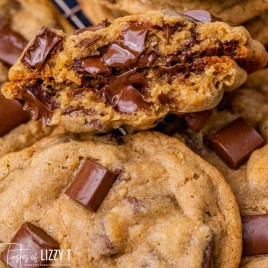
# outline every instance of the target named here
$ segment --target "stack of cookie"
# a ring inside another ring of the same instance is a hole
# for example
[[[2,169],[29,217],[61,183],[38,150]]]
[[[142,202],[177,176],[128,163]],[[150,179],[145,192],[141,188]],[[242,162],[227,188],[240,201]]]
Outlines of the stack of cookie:
[[[175,4],[167,3],[173,10],[150,11],[149,1],[143,1],[144,5],[138,5],[138,1],[131,1],[129,8],[139,14],[120,17],[112,23],[107,21],[79,30],[69,35],[58,29],[43,27],[24,49],[19,59],[9,71],[9,81],[3,85],[2,92],[15,106],[32,113],[33,118],[52,128],[60,128],[63,133],[51,133],[33,144],[27,143],[0,158],[0,240],[2,241],[0,267],[176,267],[266,267],[268,260],[268,237],[266,230],[268,223],[266,192],[268,149],[266,142],[268,138],[268,71],[263,68],[267,65],[268,56],[264,46],[252,38],[244,27],[229,25],[239,24],[255,16],[267,7],[265,1],[255,1],[259,3],[249,13],[234,14],[243,7],[238,3],[198,3],[214,12],[196,10],[177,13]],[[26,112],[5,106],[2,112],[5,116],[0,125],[5,134],[17,125],[9,123]],[[113,14],[124,14],[129,1],[110,1],[109,7],[117,7]],[[195,6],[190,2],[183,5],[186,10]],[[155,8],[159,5],[166,1],[155,1]],[[215,15],[229,22],[216,19]]]

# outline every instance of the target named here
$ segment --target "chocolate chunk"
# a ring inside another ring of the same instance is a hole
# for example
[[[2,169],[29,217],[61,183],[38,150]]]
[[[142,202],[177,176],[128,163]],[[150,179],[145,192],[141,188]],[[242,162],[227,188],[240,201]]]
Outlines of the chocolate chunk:
[[[103,201],[112,187],[118,175],[107,169],[92,161],[87,159],[84,164],[80,171],[76,176],[74,180],[68,188],[65,193],[72,199],[84,206],[93,211],[97,211]]]
[[[59,243],[49,236],[45,231],[38,227],[28,222],[27,222],[22,225],[9,244],[6,249],[1,256],[1,260],[5,262],[8,266],[13,268],[28,267],[32,266],[39,267],[48,266],[50,260],[47,256],[53,256],[56,254],[56,250],[59,249]]]
[[[101,38],[101,36],[100,35],[96,35],[91,38],[86,38],[80,41],[76,46],[77,47],[82,47],[80,48],[84,49],[93,43]]]
[[[141,68],[150,67],[151,67],[156,60],[158,56],[158,54],[154,51],[153,51],[148,54],[142,54],[139,58],[137,63],[137,67]]]
[[[70,116],[80,113],[82,113],[86,115],[91,115],[95,114],[95,111],[92,109],[86,109],[82,107],[70,107],[64,111],[63,112],[62,114],[65,115],[70,115]]]
[[[210,239],[206,246],[204,250],[203,255],[202,268],[210,268],[214,266],[212,264],[213,260],[213,251],[214,243],[214,239],[212,238],[214,238],[212,235],[211,241]]]
[[[247,161],[253,151],[265,145],[265,142],[261,135],[242,118],[239,118],[223,128],[213,135],[208,138],[207,141],[210,148],[230,167],[235,169],[237,168],[246,161]]]
[[[23,110],[23,109],[22,105],[16,100],[9,100],[5,98],[1,93],[0,96],[0,136],[1,136],[5,134],[14,128],[26,122],[30,119],[30,114]]]
[[[144,109],[149,109],[151,106],[151,104],[145,101],[144,96],[140,93],[146,90],[149,86],[146,77],[140,73],[136,73],[135,70],[131,70],[119,76],[112,76],[107,79],[107,83],[97,94],[105,101],[117,108],[119,112],[130,113],[137,111],[135,110]]]
[[[9,28],[3,28],[1,29],[0,30],[0,60],[9,67],[16,63],[16,62],[22,53],[27,43],[27,42],[23,36]]]
[[[208,11],[202,10],[190,10],[192,11],[187,11],[182,14],[189,16],[187,17],[190,17],[195,20],[201,22],[211,22],[215,21],[213,17]]]
[[[103,57],[104,60],[107,65],[114,68],[126,68],[131,66],[135,64],[137,60],[137,56],[136,52],[134,55],[130,50],[124,48],[119,45],[113,43],[109,46],[107,51]]]
[[[189,128],[193,131],[195,132],[199,132],[203,127],[208,119],[211,115],[212,114],[212,110],[206,110],[208,111],[203,111],[194,113],[190,113],[185,115],[184,118],[187,123]]]
[[[33,115],[33,119],[36,120],[41,119],[44,124],[48,124],[50,122],[53,115],[53,111],[59,106],[53,101],[52,102],[52,98],[55,93],[47,91],[43,89],[42,84],[38,83],[37,83],[30,86],[22,89],[21,92],[21,98],[25,103],[24,108],[25,110],[29,110]]]
[[[83,96],[89,92],[90,90],[90,88],[87,88],[83,87],[81,88],[77,88],[72,91],[70,95],[70,97],[75,98],[73,97],[78,97]]]
[[[86,31],[96,31],[100,29],[106,28],[106,27],[110,26],[111,23],[106,20],[102,21],[97,25],[94,25],[80,29],[74,31],[75,36],[76,35],[82,33]]]
[[[127,24],[122,31],[119,36],[119,44],[133,52],[135,52],[139,55],[144,51],[146,38],[148,31],[151,26],[152,25],[148,22],[132,22],[128,24]]]
[[[169,42],[169,40],[172,34],[180,28],[182,26],[179,24],[172,25],[166,24],[163,26],[164,36],[166,39],[168,44]]]
[[[38,70],[42,68],[42,67],[45,63],[50,55],[54,54],[60,45],[62,40],[62,37],[58,36],[55,32],[44,26],[34,39],[30,46],[27,48],[23,55],[21,60],[23,64],[29,67],[33,67]]]
[[[98,55],[94,57],[87,57],[80,59],[79,59],[77,63],[75,61],[75,67],[78,71],[85,72],[86,72],[94,76],[101,74],[106,75],[111,75],[111,72],[109,68]]]
[[[243,256],[249,256],[263,254],[268,254],[268,214],[262,215],[248,216],[242,217],[243,229]]]

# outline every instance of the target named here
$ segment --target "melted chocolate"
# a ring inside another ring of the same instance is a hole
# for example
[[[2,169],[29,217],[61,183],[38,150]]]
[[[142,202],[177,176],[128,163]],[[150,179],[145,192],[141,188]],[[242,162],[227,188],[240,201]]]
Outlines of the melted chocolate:
[[[111,75],[111,72],[108,66],[105,64],[100,56],[95,56],[97,57],[88,57],[77,60],[77,62],[76,69],[79,71],[88,73],[94,76],[101,74],[104,75]]]
[[[96,31],[100,29],[106,28],[106,27],[110,26],[111,23],[106,20],[105,20],[101,22],[97,25],[94,25],[80,29],[76,30],[74,33],[74,35],[77,35],[86,31]]]
[[[52,101],[52,96],[53,98],[54,93],[50,94],[46,91],[45,91],[40,83],[37,83],[33,85],[28,87],[21,90],[21,99],[26,102],[25,103],[24,108],[25,110],[29,110],[33,115],[33,119],[36,120],[41,119],[43,123],[47,125],[51,120],[53,116],[53,111],[58,107],[56,103]]]
[[[132,22],[128,24],[127,24],[121,32],[119,36],[118,41],[122,46],[128,49],[133,52],[135,52],[139,55],[144,51],[146,38],[148,31],[151,26],[152,25],[148,22],[144,23],[138,22]]]
[[[91,115],[95,114],[95,111],[91,109],[86,109],[82,107],[69,107],[69,108],[65,110],[62,114],[65,115],[75,115],[79,113],[82,113],[86,115]]]
[[[139,58],[137,63],[137,67],[141,68],[150,67],[151,67],[156,60],[158,55],[157,52],[153,51],[148,54],[142,54]]]
[[[87,38],[83,39],[80,43],[75,46],[77,47],[81,47],[83,51],[83,49],[84,49],[93,43],[101,38],[101,36],[100,35],[96,35],[91,38]]]
[[[1,29],[0,30],[0,59],[3,63],[9,67],[16,63],[27,43],[23,36],[9,28],[3,28]]]
[[[58,36],[55,32],[46,27],[43,27],[42,29],[37,35],[31,44],[24,53],[22,57],[21,62],[25,65],[29,67],[34,68],[38,70],[42,68],[42,67],[45,63],[50,55],[54,54],[60,45],[62,40],[62,37]]]
[[[143,95],[135,87],[139,87],[142,92],[148,87],[148,83],[146,78],[143,74],[135,73],[135,70],[131,70],[119,76],[113,76],[107,79],[107,84],[97,93],[103,100],[108,102],[111,106],[112,105],[119,110],[118,111],[126,113],[131,113],[136,111],[140,109],[150,109],[151,104],[145,101]]]

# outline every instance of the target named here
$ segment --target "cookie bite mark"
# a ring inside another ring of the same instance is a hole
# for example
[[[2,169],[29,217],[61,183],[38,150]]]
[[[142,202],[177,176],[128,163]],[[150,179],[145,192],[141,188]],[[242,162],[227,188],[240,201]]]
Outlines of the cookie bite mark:
[[[237,169],[241,165],[248,160],[253,151],[265,145],[266,143],[262,136],[242,118],[239,118],[223,128],[216,133],[206,139],[207,144],[230,168]]]
[[[143,15],[125,17],[119,19],[107,27],[105,23],[96,29],[88,29],[75,35],[68,36],[59,31],[50,30],[53,34],[51,50],[47,52],[36,68],[31,63],[31,68],[26,64],[23,56],[20,62],[11,70],[10,75],[11,82],[4,87],[3,91],[6,96],[12,98],[18,98],[22,89],[35,80],[41,79],[46,87],[51,86],[57,93],[51,99],[60,105],[53,111],[51,120],[48,124],[60,124],[70,131],[95,133],[99,131],[84,123],[99,120],[102,126],[101,132],[106,132],[124,125],[132,130],[152,128],[169,113],[176,114],[192,113],[211,109],[218,104],[225,90],[231,91],[243,83],[247,75],[248,66],[264,66],[267,61],[267,55],[263,47],[258,43],[252,40],[244,29],[240,27],[232,27],[223,22],[213,22],[206,12],[193,11],[187,15],[171,12],[158,12],[154,11]],[[95,109],[97,114],[93,115],[78,113],[70,118],[65,112],[70,107],[82,107],[86,110]],[[72,99],[72,92],[79,88],[89,88],[88,93],[79,95]],[[25,56],[28,52],[30,47],[24,51]],[[56,49],[60,44],[63,49]]]
[[[87,159],[84,163],[80,171],[76,176],[74,180],[65,192],[67,196],[68,196],[75,201],[91,210],[96,212],[105,198],[109,191],[112,187],[118,175],[118,174],[112,172],[96,163],[92,161]]]
[[[10,267],[14,268],[21,267],[33,266],[38,267],[47,266],[50,261],[44,257],[45,251],[52,253],[52,257],[56,254],[56,250],[58,250],[60,246],[59,243],[46,233],[45,231],[29,222],[22,224],[22,225],[13,238],[7,246],[6,250],[1,254],[1,260],[5,263]],[[27,258],[22,258],[22,253]]]
[[[31,68],[35,68],[35,70],[38,70],[42,68],[46,61],[49,56],[54,54],[60,45],[62,38],[54,32],[48,28],[47,27],[43,27],[42,29],[37,35],[27,48],[23,55],[22,56],[21,60],[23,64]]]

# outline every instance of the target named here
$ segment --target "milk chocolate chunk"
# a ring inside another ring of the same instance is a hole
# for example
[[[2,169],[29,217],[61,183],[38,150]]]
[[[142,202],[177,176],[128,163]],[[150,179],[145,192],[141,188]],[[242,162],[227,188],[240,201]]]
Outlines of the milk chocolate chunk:
[[[27,42],[24,37],[20,34],[14,31],[10,28],[5,27],[5,28],[0,29],[0,59],[3,63],[9,67],[16,63],[27,43]]]
[[[180,131],[184,129],[186,124],[183,118],[178,116],[178,115],[171,114],[167,116],[166,116],[164,120],[155,127],[155,130],[171,136]]]
[[[86,31],[96,31],[100,29],[102,29],[108,27],[111,23],[106,20],[102,21],[99,24],[90,26],[80,29],[79,29],[75,31],[74,32],[75,35],[82,33]]]
[[[6,99],[1,93],[0,96],[0,136],[1,136],[5,134],[14,128],[20,125],[21,124],[26,123],[30,118],[30,116],[28,112],[24,111],[22,105],[16,100],[12,100]]]
[[[247,161],[253,151],[265,145],[265,142],[262,136],[251,126],[242,118],[239,118],[220,130],[216,133],[207,139],[208,144],[213,151],[231,168],[235,169],[237,168],[246,161]]]
[[[212,113],[211,109],[206,111],[203,111],[194,113],[186,114],[184,117],[184,118],[186,121],[188,126],[191,130],[195,132],[199,132],[203,127],[208,119]]]
[[[39,33],[37,35],[30,46],[27,49],[24,53],[21,60],[24,65],[37,69],[37,70],[42,68],[42,67],[45,63],[50,55],[54,54],[59,46],[62,40],[62,37],[58,36],[55,32],[46,27],[43,27]]]
[[[22,225],[9,244],[6,249],[1,256],[1,260],[5,262],[8,266],[14,268],[29,267],[31,266],[36,267],[40,267],[47,266],[50,262],[48,258],[45,257],[47,252],[48,256],[52,251],[52,257],[56,252],[55,250],[59,249],[59,243],[56,241],[43,230],[40,228],[28,222],[27,222]]]
[[[263,214],[265,215],[246,216],[242,217],[243,229],[243,256],[249,256],[263,254],[268,254],[268,214]]]
[[[104,167],[92,161],[87,159],[84,164],[80,171],[76,176],[74,180],[65,192],[67,196],[84,206],[93,211],[97,211],[103,201],[112,187],[118,175]]]

